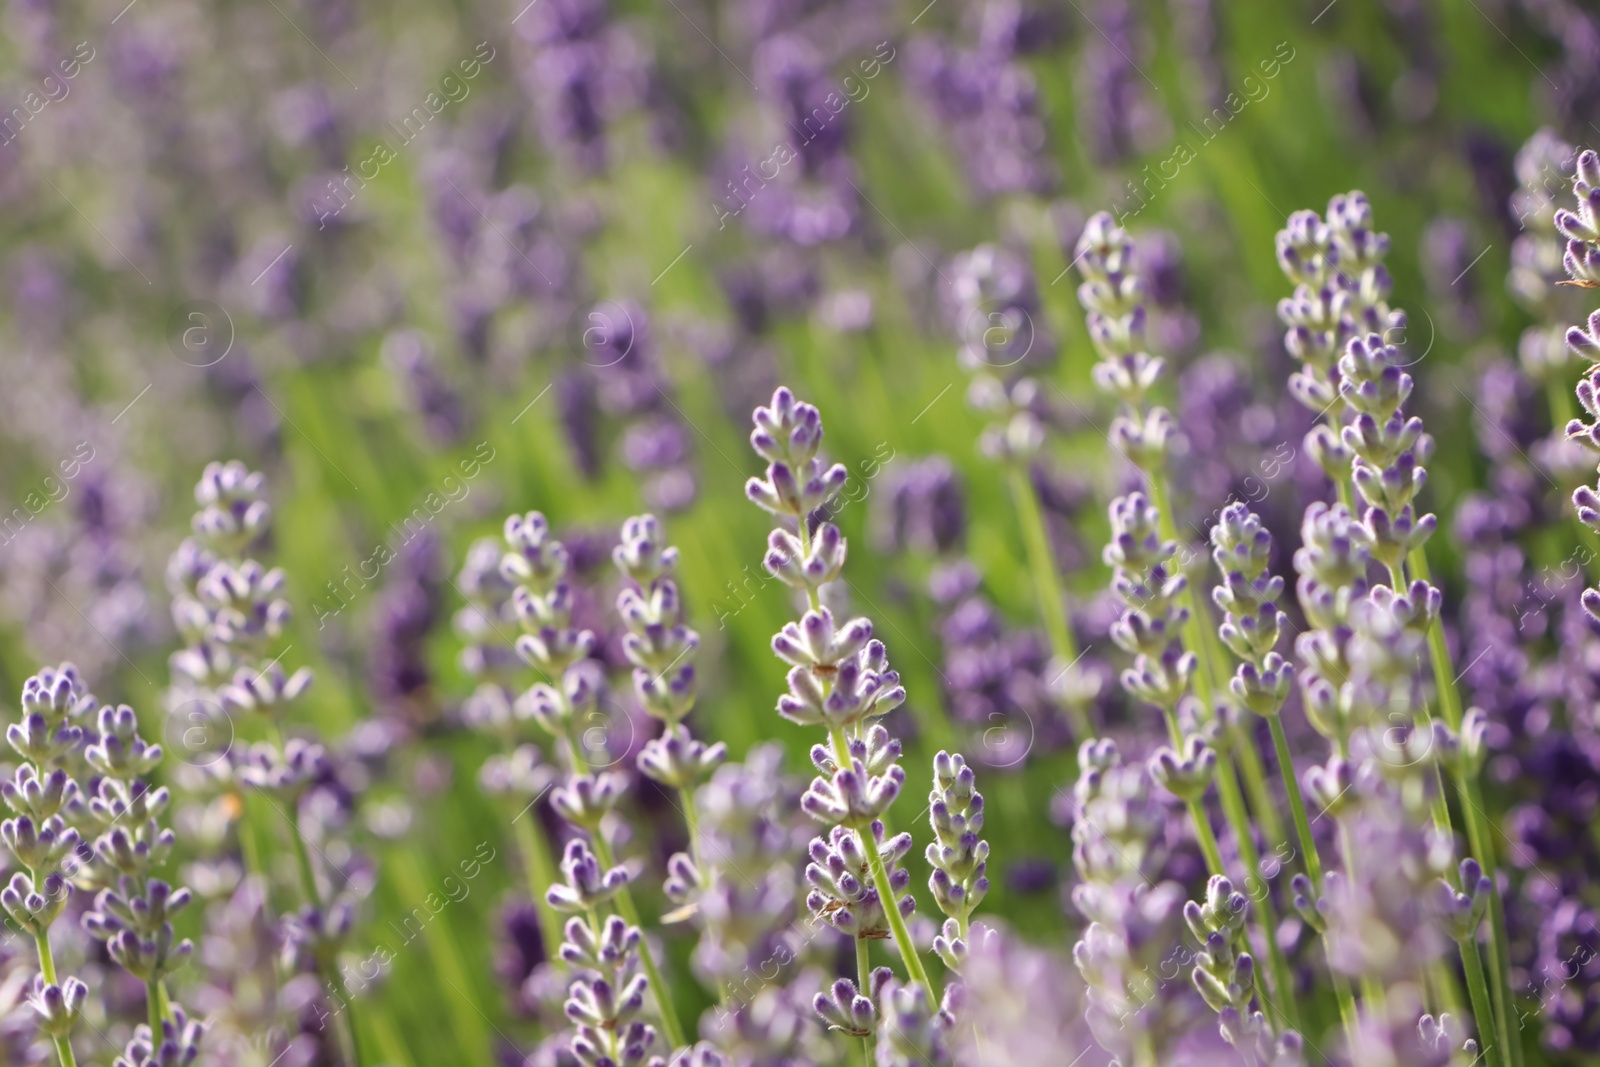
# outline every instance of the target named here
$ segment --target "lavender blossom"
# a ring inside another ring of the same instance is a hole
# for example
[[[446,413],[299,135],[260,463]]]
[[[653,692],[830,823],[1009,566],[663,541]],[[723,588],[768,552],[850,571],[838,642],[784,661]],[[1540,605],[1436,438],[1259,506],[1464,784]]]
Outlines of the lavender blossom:
[[[319,976],[325,997],[345,1016],[336,1036],[346,1057],[357,1058],[359,1043],[340,956],[354,936],[356,908],[371,889],[371,880],[349,876],[365,862],[346,862],[337,882],[317,869],[310,853],[328,854],[332,835],[342,833],[352,795],[344,792],[329,805],[326,787],[342,758],[314,739],[282,736],[286,711],[313,681],[309,667],[287,672],[272,651],[290,617],[283,570],[267,567],[247,554],[268,532],[272,515],[263,475],[234,461],[208,464],[194,493],[200,508],[192,520],[193,537],[179,545],[168,565],[168,584],[173,593],[173,615],[187,646],[170,658],[174,680],[167,699],[171,713],[209,724],[205,736],[213,736],[218,719],[247,714],[269,720],[278,739],[238,745],[219,755],[202,751],[180,769],[180,784],[196,800],[214,808],[237,807],[243,794],[252,790],[268,794],[288,815],[301,888],[300,909],[284,918],[285,949],[296,966]],[[166,950],[160,928],[123,930],[114,919],[120,908],[142,916],[154,915],[149,886],[135,882],[144,910],[102,894],[101,909],[113,917],[96,921],[99,930],[129,943],[129,969],[143,968],[160,978]],[[131,748],[133,739],[119,740],[122,747]]]
[[[500,562],[501,577],[512,586],[510,601],[522,633],[515,642],[516,652],[542,678],[515,700],[514,714],[532,721],[561,746],[567,775],[551,793],[550,806],[564,819],[587,834],[591,845],[570,841],[561,866],[567,885],[550,885],[536,834],[526,831],[522,842],[529,866],[530,889],[546,888],[545,899],[556,911],[592,913],[595,893],[615,898],[622,919],[633,931],[631,957],[643,973],[630,977],[625,959],[592,980],[576,968],[565,1011],[575,1028],[569,1047],[573,1055],[593,1067],[607,1057],[620,1064],[644,1060],[655,1043],[655,1030],[636,1018],[648,993],[672,1048],[683,1045],[678,1023],[649,946],[638,938],[639,915],[627,888],[627,870],[615,864],[607,826],[628,783],[619,773],[592,769],[581,726],[598,713],[599,685],[587,661],[596,644],[594,632],[573,625],[576,593],[571,580],[572,556],[540,512],[508,516],[503,530],[507,549]],[[676,586],[656,585],[653,609],[631,590],[623,595],[640,627],[629,646],[639,663],[653,662],[666,641],[688,650],[695,642],[676,617]],[[621,559],[643,575],[669,564],[655,555],[641,524],[641,538],[624,546]],[[561,955],[572,965],[571,946],[583,947],[585,935],[598,942],[604,935],[591,913],[586,935],[569,921]],[[688,707],[671,698],[658,703],[658,713],[683,713]]]
[[[766,567],[779,580],[806,593],[809,608],[798,623],[790,622],[771,640],[774,653],[789,665],[788,690],[778,701],[778,713],[799,724],[827,726],[830,744],[815,746],[812,755],[818,774],[802,799],[802,808],[831,832],[812,841],[808,878],[814,890],[807,903],[820,915],[848,908],[853,923],[883,914],[914,987],[925,997],[933,990],[901,912],[915,904],[901,893],[910,878],[893,864],[911,845],[908,834],[885,843],[881,819],[900,792],[905,774],[895,761],[900,748],[885,731],[869,729],[869,721],[901,704],[906,696],[868,619],[857,618],[840,625],[821,599],[822,588],[841,574],[846,554],[845,541],[833,523],[823,522],[813,534],[809,517],[841,491],[847,476],[843,465],[828,466],[818,455],[824,433],[818,409],[797,400],[787,388],[778,388],[768,406],[756,408],[750,441],[767,466],[764,476],[748,480],[746,496],[781,522],[793,521],[796,533],[779,524],[770,535]],[[855,934],[859,992],[868,988],[867,941],[884,936],[874,921],[872,930],[850,925]],[[888,1042],[879,1038],[879,1057],[890,1055]],[[908,1001],[903,1010],[914,1011],[922,1001]]]

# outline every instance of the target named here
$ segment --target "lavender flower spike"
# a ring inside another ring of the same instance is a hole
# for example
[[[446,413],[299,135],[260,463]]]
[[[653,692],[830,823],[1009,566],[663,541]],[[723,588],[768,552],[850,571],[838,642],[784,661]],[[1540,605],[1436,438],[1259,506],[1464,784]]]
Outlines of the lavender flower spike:
[[[26,761],[18,771],[17,786],[5,791],[4,799],[15,815],[0,824],[0,830],[12,859],[27,870],[15,872],[0,893],[0,910],[36,942],[41,973],[35,978],[30,999],[41,1032],[54,1044],[61,1067],[76,1067],[70,1037],[90,991],[78,978],[58,976],[48,931],[65,907],[72,884],[81,874],[90,885],[99,885],[94,867],[85,873],[79,858],[81,830],[96,833],[103,828],[80,798],[78,750],[86,735],[93,738],[93,717],[98,704],[70,662],[56,668],[45,668],[25,681],[22,692],[22,723],[9,725],[6,736],[12,748]],[[49,782],[48,791],[37,783]]]
[[[751,446],[768,463],[764,475],[747,482],[747,497],[777,518],[766,562],[768,570],[791,586],[805,589],[808,606],[800,621],[787,623],[771,642],[774,653],[790,666],[787,692],[778,703],[779,714],[801,724],[827,727],[829,744],[812,750],[818,773],[802,799],[802,809],[830,829],[811,843],[812,863],[806,872],[813,889],[807,903],[821,916],[845,911],[856,942],[857,990],[869,990],[868,941],[884,936],[875,919],[883,916],[915,989],[925,998],[935,994],[903,916],[915,902],[902,894],[910,877],[893,864],[912,844],[908,834],[883,842],[881,818],[899,794],[905,773],[895,762],[900,748],[886,732],[868,722],[904,701],[905,692],[867,618],[838,622],[821,600],[821,587],[839,577],[845,559],[846,543],[833,523],[821,522],[814,536],[809,518],[841,490],[847,476],[842,464],[827,465],[819,455],[823,434],[820,412],[780,386],[769,405],[755,409]]]
[[[1578,156],[1574,187],[1578,210],[1557,209],[1554,220],[1557,230],[1568,239],[1564,263],[1571,282],[1584,288],[1600,288],[1600,201],[1600,154],[1588,149]],[[1566,436],[1593,453],[1600,454],[1600,366],[1594,366],[1576,388],[1578,400],[1590,422],[1575,418],[1566,425]],[[1600,311],[1593,312],[1584,326],[1572,326],[1566,333],[1568,350],[1593,364],[1600,364]],[[1573,493],[1572,499],[1579,521],[1592,532],[1600,532],[1600,496],[1592,486],[1584,485]],[[1600,621],[1600,590],[1589,586],[1582,594],[1582,604],[1591,617]]]
[[[926,858],[933,871],[928,882],[936,903],[948,918],[941,934],[935,940],[934,948],[949,968],[958,972],[972,913],[990,888],[986,872],[989,844],[980,838],[984,820],[984,799],[975,786],[975,775],[962,755],[939,751],[933,762],[933,787],[929,796],[929,817],[936,841],[927,845]]]

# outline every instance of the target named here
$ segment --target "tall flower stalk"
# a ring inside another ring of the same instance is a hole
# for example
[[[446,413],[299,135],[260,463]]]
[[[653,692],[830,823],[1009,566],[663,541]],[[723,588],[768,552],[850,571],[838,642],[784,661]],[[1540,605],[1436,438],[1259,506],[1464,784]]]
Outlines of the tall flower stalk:
[[[655,1031],[645,1028],[616,1029],[638,1013],[631,999],[652,996],[666,1037],[674,1050],[685,1044],[670,996],[650,946],[642,938],[639,912],[627,887],[628,871],[616,862],[606,826],[627,786],[621,774],[591,768],[583,738],[585,725],[598,715],[601,680],[588,662],[596,635],[572,626],[574,590],[569,577],[571,562],[565,545],[553,537],[545,517],[537,512],[508,516],[503,530],[507,549],[500,562],[501,576],[513,585],[510,602],[523,632],[515,642],[516,653],[543,678],[517,698],[518,713],[533,720],[561,746],[568,771],[562,784],[552,791],[550,802],[559,815],[588,835],[589,844],[570,842],[561,866],[566,884],[551,886],[545,897],[552,907],[584,916],[567,922],[561,956],[579,967],[567,1000],[567,1014],[578,1027],[572,1046],[574,1053],[594,1060],[636,1050],[631,1043],[640,1041],[648,1053]],[[601,944],[620,937],[606,958],[608,969],[596,976],[588,965]],[[597,905],[613,900],[622,925],[599,920]],[[620,989],[615,984],[635,957],[643,973]]]
[[[769,405],[755,409],[751,444],[768,465],[763,476],[749,479],[745,495],[779,522],[769,536],[765,566],[779,581],[804,592],[809,606],[799,621],[787,623],[772,640],[773,652],[788,665],[788,691],[778,699],[778,714],[797,724],[825,728],[829,744],[813,746],[812,758],[818,772],[802,799],[802,808],[829,831],[812,842],[807,878],[813,891],[808,900],[814,912],[857,941],[858,993],[871,988],[865,943],[892,936],[923,1008],[938,1000],[904,918],[916,905],[906,890],[910,873],[895,866],[913,844],[909,833],[886,839],[883,818],[899,794],[906,776],[897,762],[901,744],[871,720],[902,704],[906,695],[869,620],[859,616],[840,625],[821,599],[822,587],[841,577],[847,545],[836,525],[823,521],[813,533],[809,518],[842,490],[848,475],[842,464],[827,465],[818,455],[824,430],[819,412],[780,386]]]
[[[1205,716],[1200,728],[1216,722],[1214,772],[1219,798],[1251,878],[1261,869],[1252,824],[1236,774],[1236,761],[1250,786],[1259,820],[1272,831],[1276,818],[1260,755],[1235,722],[1220,714],[1217,699],[1223,674],[1210,630],[1177,561],[1178,545],[1163,469],[1174,424],[1165,408],[1147,406],[1148,394],[1161,378],[1166,362],[1144,349],[1146,315],[1130,237],[1104,211],[1090,218],[1076,248],[1083,281],[1078,293],[1100,361],[1093,369],[1096,385],[1123,404],[1108,433],[1111,445],[1144,474],[1148,495],[1135,493],[1112,503],[1113,541],[1106,551],[1106,561],[1117,568],[1112,585],[1129,607],[1112,637],[1137,660],[1122,682],[1130,693],[1163,709],[1175,750],[1162,765],[1175,770],[1192,767],[1185,775],[1166,773],[1167,780],[1182,783],[1203,849],[1212,833],[1201,802],[1208,773],[1200,737],[1184,737],[1177,716],[1178,703],[1192,678]],[[1282,1011],[1291,1023],[1295,1016],[1288,990],[1288,969],[1273,935],[1277,916],[1270,900],[1262,899],[1262,922]],[[1224,873],[1213,841],[1207,853],[1213,874]],[[1192,620],[1201,622],[1194,637],[1184,637],[1184,628]]]
[[[1364,194],[1353,192],[1331,199],[1325,222],[1311,211],[1296,212],[1277,238],[1279,264],[1296,284],[1295,297],[1279,302],[1289,350],[1303,365],[1290,381],[1291,395],[1326,417],[1307,437],[1307,447],[1340,489],[1341,505],[1332,511],[1307,509],[1306,546],[1318,540],[1317,556],[1305,558],[1311,572],[1331,564],[1322,579],[1302,568],[1301,602],[1314,629],[1297,643],[1310,670],[1303,681],[1311,721],[1339,745],[1338,760],[1348,759],[1353,732],[1398,719],[1411,734],[1405,752],[1421,744],[1420,755],[1392,758],[1387,734],[1371,746],[1374,757],[1407,767],[1420,763],[1434,773],[1432,815],[1437,831],[1453,836],[1441,772],[1448,772],[1460,794],[1471,850],[1491,872],[1494,856],[1477,782],[1478,723],[1465,720],[1439,612],[1440,593],[1431,585],[1423,547],[1437,525],[1434,515],[1417,515],[1416,497],[1424,485],[1433,444],[1420,419],[1403,411],[1414,385],[1389,337],[1407,318],[1387,303],[1392,283],[1382,261],[1390,241],[1374,228],[1371,207]],[[1477,1020],[1514,1061],[1517,1053],[1509,1026],[1510,1001],[1503,913],[1495,893],[1490,954],[1499,992],[1492,1017]],[[1428,650],[1444,727],[1436,730],[1426,699],[1419,699],[1392,641],[1414,635]],[[1367,559],[1386,568],[1391,585],[1364,590]],[[1315,844],[1304,827],[1300,837],[1313,883]],[[1357,648],[1392,667],[1373,668],[1354,659]],[[1324,785],[1349,768],[1336,763]]]
[[[81,836],[68,820],[77,821],[88,812],[74,770],[81,766],[85,735],[92,730],[97,704],[70,663],[57,669],[46,668],[26,681],[22,693],[21,721],[7,726],[7,741],[23,760],[13,781],[4,783],[3,798],[14,814],[0,825],[7,850],[21,868],[0,893],[0,907],[17,927],[26,932],[36,944],[40,972],[32,986],[30,999],[41,1031],[54,1046],[61,1067],[76,1067],[71,1035],[88,995],[88,987],[77,978],[58,974],[49,928],[64,910],[71,888],[68,879],[76,868]],[[152,986],[149,994],[152,1018],[159,1018],[158,999]],[[61,872],[63,860],[70,864],[67,876]]]
[[[339,956],[355,930],[355,909],[364,887],[348,879],[325,893],[307,844],[310,820],[301,801],[331,772],[330,754],[318,741],[284,735],[286,711],[312,684],[310,667],[288,673],[280,662],[286,650],[271,654],[291,618],[283,569],[269,568],[248,554],[269,530],[272,516],[264,475],[232,461],[208,463],[194,491],[199,509],[192,519],[192,537],[180,544],[168,564],[168,583],[173,592],[173,617],[187,646],[170,657],[174,680],[168,699],[170,711],[189,718],[208,715],[229,723],[220,732],[232,738],[235,721],[245,733],[266,738],[235,746],[221,757],[191,764],[189,777],[203,791],[234,798],[247,813],[244,797],[258,794],[286,821],[300,883],[300,906],[286,922],[291,948],[304,954],[343,1021],[335,1030],[345,1061],[357,1067],[362,1063],[361,1041]],[[254,826],[247,817],[237,828],[247,869],[258,876],[267,874]]]
[[[1060,572],[1031,469],[1047,439],[1047,421],[1041,417],[1042,400],[1038,381],[1025,375],[1006,382],[999,372],[1021,365],[1037,365],[1054,356],[1053,341],[1041,334],[1044,328],[1037,287],[1026,260],[995,245],[983,245],[954,260],[953,313],[958,322],[961,343],[958,356],[961,367],[973,375],[968,392],[969,403],[993,419],[979,440],[982,453],[1004,467],[1023,535],[1030,571],[1038,585],[1039,609],[1055,660],[1048,670],[1076,737],[1081,741],[1093,732],[1086,711],[1095,694],[1094,678],[1079,668],[1080,653],[1071,626]]]
[[[696,695],[694,655],[700,636],[684,624],[682,603],[674,576],[679,550],[666,544],[664,531],[655,516],[647,514],[631,518],[622,525],[620,542],[613,552],[614,564],[631,584],[618,594],[617,610],[628,632],[623,639],[623,651],[633,668],[632,678],[636,699],[647,714],[663,723],[662,735],[647,742],[637,759],[639,771],[675,792],[689,831],[692,862],[698,860],[698,819],[695,791],[726,758],[726,746],[720,742],[709,745],[694,738],[684,719],[694,705]]]
[[[562,923],[558,913],[548,904],[547,893],[558,877],[548,842],[533,809],[552,785],[557,773],[537,745],[525,741],[525,724],[532,715],[528,703],[514,699],[513,687],[519,663],[511,635],[517,628],[510,596],[514,585],[501,574],[500,561],[504,546],[499,538],[481,538],[470,546],[455,585],[467,602],[455,615],[454,628],[465,644],[461,656],[462,668],[480,680],[474,692],[463,704],[462,715],[467,724],[497,741],[501,749],[486,760],[479,774],[480,785],[492,795],[508,797],[517,810],[511,820],[539,930],[541,950],[547,953],[557,944]]]

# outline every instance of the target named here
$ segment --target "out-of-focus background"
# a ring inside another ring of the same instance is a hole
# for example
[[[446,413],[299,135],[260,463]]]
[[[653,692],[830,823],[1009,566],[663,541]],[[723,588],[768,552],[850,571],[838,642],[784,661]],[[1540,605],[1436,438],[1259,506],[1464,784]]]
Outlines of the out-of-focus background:
[[[281,662],[318,675],[295,715],[331,739],[383,722],[405,726],[371,788],[405,830],[383,837],[362,939],[395,949],[381,1008],[410,1064],[476,1062],[536,1040],[516,988],[528,967],[500,914],[521,883],[505,813],[475,786],[489,741],[462,729],[456,575],[468,546],[513,511],[542,510],[574,549],[587,623],[614,642],[612,545],[625,516],[655,510],[682,551],[681,586],[702,644],[696,729],[742,753],[763,738],[783,741],[798,774],[813,736],[773,713],[783,674],[767,645],[794,605],[760,567],[768,518],[744,501],[750,411],[781,381],[823,410],[827,453],[852,471],[836,520],[850,539],[848,603],[875,620],[910,693],[894,720],[916,769],[940,746],[962,746],[990,794],[991,908],[1040,941],[1062,941],[1070,840],[1051,812],[1075,742],[1042,690],[1047,646],[1005,481],[980,453],[957,338],[990,314],[1066,436],[1033,470],[1091,668],[1106,675],[1123,664],[1105,640],[1104,505],[1128,477],[1103,444],[1110,406],[1094,389],[1070,252],[1087,215],[1109,209],[1136,236],[1183,444],[1174,460],[1181,518],[1196,542],[1226,499],[1248,499],[1290,545],[1316,471],[1301,445],[1312,416],[1288,399],[1273,236],[1290,212],[1360,187],[1386,232],[1420,413],[1439,442],[1426,496],[1445,530],[1509,425],[1545,429],[1545,398],[1480,385],[1534,315],[1510,296],[1516,149],[1542,125],[1581,145],[1600,132],[1600,19],[1558,1],[1209,0],[485,2],[19,0],[0,17],[0,690],[13,694],[39,663],[75,660],[103,699],[130,702],[182,761],[184,734],[161,725],[175,635],[163,570],[188,524],[194,483],[207,460],[237,458],[266,473],[276,514],[269,555],[285,569],[295,616]],[[399,924],[481,847],[492,858],[414,942]],[[669,811],[647,791],[635,824],[646,856],[682,845]],[[620,705],[602,726],[621,761],[654,725]],[[966,557],[982,584],[930,591],[930,573]],[[1439,538],[1435,577],[1458,600],[1464,561]],[[1108,683],[1099,713],[1114,728],[1138,713]],[[688,1017],[711,999],[684,978],[674,993]],[[666,953],[683,976],[692,938],[667,933]],[[988,288],[962,294],[983,244]],[[1569,546],[1553,536],[1533,562],[1558,563]]]

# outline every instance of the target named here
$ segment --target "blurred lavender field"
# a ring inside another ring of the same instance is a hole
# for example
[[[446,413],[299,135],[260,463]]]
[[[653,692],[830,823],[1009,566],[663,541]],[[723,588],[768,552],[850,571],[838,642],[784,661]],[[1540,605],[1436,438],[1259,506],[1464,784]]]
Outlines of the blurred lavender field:
[[[12,694],[0,786],[0,1064],[577,1067],[1579,1065],[1600,1051],[1600,370],[1600,43],[1600,15],[1571,0],[1234,0],[665,0],[20,2],[0,12],[0,687]]]

